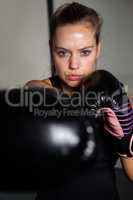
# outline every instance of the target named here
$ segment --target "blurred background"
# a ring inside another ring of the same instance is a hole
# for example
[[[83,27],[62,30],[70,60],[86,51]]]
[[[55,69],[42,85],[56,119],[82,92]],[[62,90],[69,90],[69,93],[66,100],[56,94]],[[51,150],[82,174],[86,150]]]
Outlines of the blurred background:
[[[49,16],[58,6],[66,2],[73,2],[68,0],[48,0],[50,1],[42,0],[0,0],[0,88],[19,87],[23,86],[28,80],[35,79],[43,79],[51,75],[50,57],[49,50]],[[81,0],[83,1],[76,1],[95,9],[102,15],[104,22],[102,32],[102,51],[100,59],[98,63],[98,68],[106,69],[110,71],[120,79],[126,86],[128,94],[133,102],[133,51],[132,47],[133,43],[133,0]],[[120,163],[118,161],[116,168],[118,186],[121,196],[121,200],[128,200],[133,199],[133,184],[126,179],[121,169]],[[36,193],[31,191],[30,192],[2,191],[0,193],[0,200],[30,200],[34,199]]]

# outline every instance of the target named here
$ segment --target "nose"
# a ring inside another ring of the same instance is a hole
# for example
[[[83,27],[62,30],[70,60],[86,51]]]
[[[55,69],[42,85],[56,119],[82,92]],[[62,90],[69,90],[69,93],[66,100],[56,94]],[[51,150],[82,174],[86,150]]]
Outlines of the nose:
[[[72,69],[78,69],[80,66],[80,62],[78,56],[74,55],[71,55],[69,63],[69,68]]]

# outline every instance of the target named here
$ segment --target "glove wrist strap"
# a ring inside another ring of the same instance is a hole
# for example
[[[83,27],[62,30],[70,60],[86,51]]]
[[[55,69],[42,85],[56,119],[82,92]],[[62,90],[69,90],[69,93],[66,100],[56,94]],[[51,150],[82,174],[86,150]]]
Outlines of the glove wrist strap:
[[[133,132],[128,133],[130,134],[124,135],[124,136],[123,138],[119,140],[119,139],[114,138],[114,143],[115,149],[120,156],[129,158],[132,157],[133,157]]]

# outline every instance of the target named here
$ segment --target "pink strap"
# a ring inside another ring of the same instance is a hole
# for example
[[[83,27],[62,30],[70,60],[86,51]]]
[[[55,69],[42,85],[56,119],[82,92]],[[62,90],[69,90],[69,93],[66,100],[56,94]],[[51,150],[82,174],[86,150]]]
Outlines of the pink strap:
[[[99,109],[98,112],[103,112],[104,114],[104,118],[105,122],[104,124],[104,128],[114,136],[118,138],[119,139],[121,139],[124,135],[122,128],[117,118],[115,113],[114,112],[111,108],[107,108],[106,107]]]

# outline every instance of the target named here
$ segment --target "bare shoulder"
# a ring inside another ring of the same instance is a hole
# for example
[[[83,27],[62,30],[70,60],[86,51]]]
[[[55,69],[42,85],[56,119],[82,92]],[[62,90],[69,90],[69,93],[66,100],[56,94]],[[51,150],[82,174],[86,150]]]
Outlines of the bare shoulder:
[[[50,80],[49,79],[46,79],[42,80],[32,80],[28,81],[25,85],[25,87],[31,88],[38,87],[45,87],[52,88],[52,85]]]

